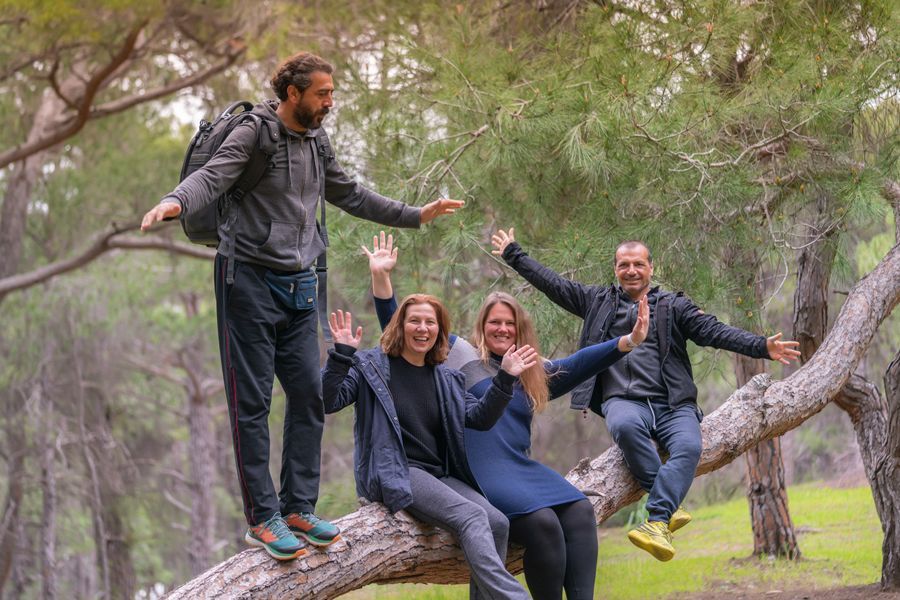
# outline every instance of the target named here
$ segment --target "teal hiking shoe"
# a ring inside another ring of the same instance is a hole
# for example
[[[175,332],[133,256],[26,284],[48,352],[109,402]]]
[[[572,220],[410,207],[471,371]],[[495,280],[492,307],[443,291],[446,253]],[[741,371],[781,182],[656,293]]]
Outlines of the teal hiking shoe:
[[[280,513],[277,513],[262,525],[252,526],[247,530],[244,538],[246,543],[251,546],[263,548],[268,554],[277,560],[292,560],[307,553],[306,543],[297,539],[285,522]]]
[[[292,533],[298,537],[302,537],[311,544],[321,547],[327,546],[338,540],[340,532],[339,528],[327,521],[318,517],[314,514],[310,512],[301,512],[299,513],[290,513],[285,516],[285,520]]]

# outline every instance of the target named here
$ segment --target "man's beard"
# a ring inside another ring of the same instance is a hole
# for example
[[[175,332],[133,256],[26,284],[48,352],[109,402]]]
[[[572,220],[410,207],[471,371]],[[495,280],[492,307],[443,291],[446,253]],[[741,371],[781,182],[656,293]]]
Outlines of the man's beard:
[[[319,128],[324,117],[331,111],[327,108],[322,108],[319,112],[314,112],[302,106],[297,106],[294,111],[294,118],[300,125],[306,129],[314,129]]]

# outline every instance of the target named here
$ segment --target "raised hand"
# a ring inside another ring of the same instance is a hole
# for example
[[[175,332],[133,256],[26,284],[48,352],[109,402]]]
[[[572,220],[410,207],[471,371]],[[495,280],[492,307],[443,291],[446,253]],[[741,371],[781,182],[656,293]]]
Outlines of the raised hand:
[[[337,313],[333,312],[330,314],[329,325],[334,343],[339,343],[351,346],[354,348],[359,348],[362,336],[362,327],[357,327],[355,334],[352,329],[352,316],[350,312],[345,313],[341,310],[337,310]]]
[[[769,358],[784,364],[790,364],[791,361],[797,361],[800,357],[800,352],[794,348],[799,346],[799,341],[781,341],[782,333],[778,331],[775,335],[768,337],[766,342]]]
[[[425,205],[422,209],[420,216],[420,223],[423,225],[431,221],[440,216],[454,213],[458,209],[465,205],[464,201],[448,199],[439,199]]]
[[[536,350],[529,345],[522,346],[520,349],[516,349],[516,345],[512,344],[507,350],[502,359],[501,368],[509,374],[517,377],[528,368],[531,368],[538,364],[538,355]]]
[[[501,256],[506,248],[510,243],[515,241],[514,234],[514,228],[510,228],[508,233],[501,229],[497,230],[492,236],[491,240],[494,250],[492,250],[492,254],[499,256]]]
[[[366,246],[361,246],[368,258],[370,272],[374,274],[379,273],[390,273],[396,265],[398,253],[398,248],[393,246],[393,235],[385,236],[385,232],[381,231],[380,236],[373,236],[373,248],[371,252]]]
[[[165,219],[172,218],[179,216],[181,212],[181,205],[175,202],[164,202],[159,204],[145,214],[141,223],[141,231],[147,231],[152,225]]]
[[[650,317],[648,300],[646,294],[639,302],[637,319],[630,335],[633,343],[638,344],[642,343],[646,338],[648,334]]]

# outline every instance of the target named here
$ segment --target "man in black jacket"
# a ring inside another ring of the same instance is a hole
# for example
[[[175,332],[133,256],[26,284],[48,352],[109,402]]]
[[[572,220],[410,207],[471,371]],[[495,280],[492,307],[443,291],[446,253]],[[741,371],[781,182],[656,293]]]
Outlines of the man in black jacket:
[[[625,241],[616,249],[614,266],[618,285],[606,286],[585,285],[566,279],[529,257],[514,240],[514,229],[508,231],[498,230],[493,237],[494,254],[500,255],[511,267],[554,302],[584,320],[580,344],[581,348],[625,334],[633,328],[638,302],[646,295],[651,310],[650,331],[644,343],[604,372],[572,391],[572,408],[585,410],[589,407],[605,418],[611,435],[623,453],[628,468],[647,494],[648,520],[629,532],[629,540],[663,562],[675,556],[670,533],[689,523],[691,516],[679,506],[692,483],[702,448],[700,413],[686,341],[728,350],[756,358],[767,358],[787,364],[799,357],[798,342],[781,340],[781,332],[767,338],[725,324],[700,310],[686,296],[652,287],[653,264],[649,248],[640,241]],[[663,465],[657,450],[657,443],[670,456]]]
[[[239,482],[248,528],[244,541],[262,548],[277,560],[291,560],[305,553],[306,542],[325,547],[338,539],[339,528],[313,514],[318,494],[324,411],[320,374],[316,299],[316,261],[325,251],[327,237],[315,215],[324,200],[358,217],[387,225],[415,228],[462,206],[462,201],[439,199],[419,209],[382,196],[350,179],[330,153],[319,152],[327,138],[320,126],[333,105],[333,66],[317,55],[302,52],[282,62],[269,82],[278,100],[265,101],[252,109],[262,126],[249,121],[237,126],[212,157],[142,217],[142,231],[162,220],[196,213],[231,189],[245,170],[263,129],[277,147],[262,177],[218,227],[220,241],[215,262],[215,289],[220,349]],[[269,471],[269,439],[268,420],[274,377],[278,377],[286,395],[280,492],[277,496]]]

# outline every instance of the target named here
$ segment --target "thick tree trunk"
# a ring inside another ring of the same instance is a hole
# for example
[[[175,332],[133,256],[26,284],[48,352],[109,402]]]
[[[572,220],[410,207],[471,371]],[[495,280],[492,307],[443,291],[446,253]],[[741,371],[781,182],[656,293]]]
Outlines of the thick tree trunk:
[[[800,551],[789,512],[780,442],[780,437],[758,443],[745,454],[748,479],[748,498],[754,542],[753,555],[758,556],[775,556],[795,559],[800,557]],[[735,359],[735,371],[738,386],[744,386],[753,376],[767,372],[763,360],[737,355]]]
[[[747,496],[749,505],[753,538],[753,556],[774,556],[792,559],[799,558],[800,552],[789,511],[785,479],[785,472],[779,438],[763,441],[746,452],[745,456],[747,483]],[[746,288],[757,306],[761,305],[764,291],[760,282],[763,278],[759,253],[754,251],[744,258],[744,267],[737,271],[747,273]],[[745,385],[752,377],[766,372],[767,361],[735,354],[734,370],[738,387]],[[761,334],[758,324],[750,326],[754,333]]]
[[[835,404],[847,412],[855,431],[862,460],[884,533],[883,550],[882,587],[886,589],[900,589],[900,455],[900,370],[898,353],[884,377],[887,401],[881,397],[878,388],[859,375],[853,374],[835,399]],[[794,299],[794,337],[800,342],[801,362],[814,354],[824,339],[827,328],[828,289],[835,251],[831,239],[827,237],[805,248],[799,258],[798,284]]]
[[[882,576],[881,582],[884,589],[900,589],[900,460],[891,452],[897,448],[898,439],[893,440],[893,447],[888,437],[888,406],[877,387],[858,375],[853,375],[835,399],[835,403],[848,413],[855,431],[867,477],[870,483],[876,508],[884,530]],[[897,381],[893,390],[894,397],[892,409],[897,410]],[[899,371],[900,353],[891,364],[895,371]],[[888,389],[891,372],[890,368],[885,378],[886,389]]]
[[[258,549],[243,551],[169,594],[170,599],[274,597],[333,598],[368,584],[405,581],[440,583],[465,581],[468,575],[461,553],[449,534],[416,523],[402,512],[392,517],[381,505],[369,505],[336,521],[343,531],[342,541],[324,551],[316,551],[290,564],[278,564]],[[802,368],[783,381],[772,383],[765,374],[755,377],[703,420],[704,448],[697,475],[723,467],[761,441],[778,437],[820,411],[840,391],[870,344],[876,330],[900,300],[900,246],[895,246],[872,273],[863,278],[852,290],[833,329],[815,356]],[[568,475],[569,480],[588,495],[600,523],[624,505],[637,500],[643,492],[628,472],[618,448],[612,448],[593,460],[584,459]],[[518,552],[511,552],[511,561],[521,558]]]
[[[41,564],[42,596],[44,600],[52,600],[57,597],[56,534],[57,495],[55,465],[55,446],[57,430],[54,424],[53,409],[48,398],[42,392],[41,401],[43,415],[36,429],[41,432],[41,461],[42,515],[40,540]]]
[[[25,471],[24,457],[27,450],[25,431],[21,424],[24,402],[19,390],[9,389],[3,392],[5,412],[5,430],[7,466],[7,490],[2,515],[0,515],[0,598],[13,571],[14,561],[18,554],[18,536],[17,527],[20,521],[20,512],[23,499]]]
[[[50,150],[37,152],[14,164],[10,170],[0,214],[0,280],[17,272],[20,266],[28,207],[32,193],[40,178],[42,166],[49,160]],[[59,115],[66,109],[65,104],[49,87],[42,96],[40,103],[35,113],[26,143],[32,143],[45,135],[47,129],[55,124]]]
[[[89,496],[97,567],[100,577],[100,596],[111,600],[121,598],[133,598],[136,582],[129,537],[121,501],[125,486],[122,477],[122,468],[109,421],[108,401],[102,394],[102,388],[91,387],[85,372],[82,358],[88,354],[84,352],[76,344],[71,358],[74,372],[81,452],[88,476]],[[74,324],[69,321],[69,327],[74,329]]]
[[[884,447],[884,465],[882,469],[878,469],[875,476],[880,484],[876,487],[873,483],[873,492],[876,496],[876,507],[880,506],[879,514],[881,518],[884,532],[882,576],[881,584],[884,589],[900,590],[900,351],[897,352],[884,377],[884,383],[888,413],[887,442]]]
[[[215,475],[215,465],[213,457],[213,446],[215,442],[215,433],[213,429],[208,404],[208,396],[201,394],[191,394],[189,398],[189,457],[192,475],[191,532],[210,532],[209,535],[190,535],[188,551],[192,575],[199,575],[212,564],[212,532],[216,531],[217,518],[214,495]]]
[[[0,279],[10,276],[18,270],[21,259],[28,205],[31,198],[31,193],[38,180],[43,159],[43,153],[16,164],[10,171],[0,212]]]

